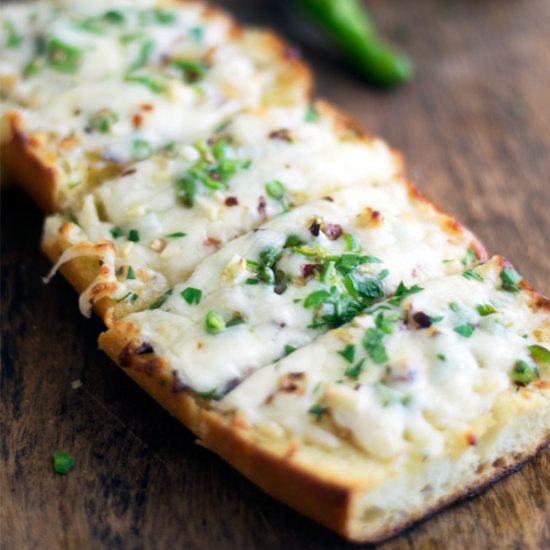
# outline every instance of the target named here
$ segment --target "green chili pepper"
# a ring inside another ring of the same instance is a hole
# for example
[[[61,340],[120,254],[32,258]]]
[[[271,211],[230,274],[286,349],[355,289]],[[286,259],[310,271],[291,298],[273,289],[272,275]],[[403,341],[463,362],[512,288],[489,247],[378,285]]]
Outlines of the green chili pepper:
[[[376,85],[387,87],[393,86],[409,80],[413,74],[413,67],[409,58],[385,44],[378,36],[368,14],[360,0],[297,0],[298,4],[308,16],[321,26],[335,44],[343,53],[351,66],[361,75]]]

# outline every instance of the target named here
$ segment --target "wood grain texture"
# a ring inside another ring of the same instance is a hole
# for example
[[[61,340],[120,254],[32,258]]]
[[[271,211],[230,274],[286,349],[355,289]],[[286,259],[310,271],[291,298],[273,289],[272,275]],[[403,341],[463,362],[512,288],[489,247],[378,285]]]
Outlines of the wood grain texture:
[[[226,549],[293,549],[348,548],[347,543],[263,494],[215,456],[195,444],[192,435],[159,408],[97,350],[96,337],[101,327],[99,321],[81,319],[72,290],[60,277],[45,287],[40,280],[50,267],[38,251],[42,215],[18,189],[8,189],[2,195],[2,375],[1,386],[0,545],[1,549],[151,548]],[[428,195],[476,231],[491,251],[505,254],[538,289],[550,295],[550,107],[547,99],[550,88],[550,3],[546,0],[421,0],[397,3],[370,1],[381,29],[415,56],[419,72],[413,84],[389,94],[372,91],[346,72],[332,55],[313,46],[302,46],[307,58],[313,63],[318,81],[318,91],[405,152],[410,173]],[[476,498],[451,507],[382,546],[385,550],[447,548],[550,548],[550,453],[545,451],[523,469]],[[277,26],[296,40],[302,31],[289,26],[273,6],[251,0],[222,2],[248,21]],[[72,451],[78,464],[65,478],[52,473],[51,455],[56,448]],[[83,381],[77,390],[70,385],[73,380]]]

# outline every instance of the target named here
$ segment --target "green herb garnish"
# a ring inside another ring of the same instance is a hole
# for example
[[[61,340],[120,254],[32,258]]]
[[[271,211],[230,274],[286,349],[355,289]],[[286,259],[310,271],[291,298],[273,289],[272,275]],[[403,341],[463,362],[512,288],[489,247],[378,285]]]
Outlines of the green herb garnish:
[[[476,273],[471,270],[467,270],[463,272],[462,276],[467,279],[472,280],[476,280],[482,282],[484,281],[483,277],[477,273]]]
[[[70,45],[54,37],[48,40],[46,46],[46,58],[48,63],[52,68],[64,73],[75,73],[81,67],[83,56],[83,51],[79,48]]]
[[[214,311],[208,311],[205,322],[207,332],[211,334],[217,334],[221,332],[226,328],[226,324],[222,316],[218,313]]]
[[[136,229],[130,229],[128,233],[128,240],[132,242],[136,242],[136,243],[140,241],[140,235],[138,230]]]
[[[328,407],[323,406],[319,404],[315,404],[308,409],[308,413],[316,417],[317,421],[321,420],[321,419],[327,411]]]
[[[202,296],[202,290],[192,287],[188,287],[182,291],[181,295],[184,299],[189,305],[197,305],[200,303]]]
[[[290,345],[286,344],[288,345],[285,345],[284,350],[285,355],[288,355],[296,351],[297,347]]]
[[[398,305],[407,297],[423,290],[425,290],[421,287],[414,285],[408,289],[403,282],[400,282],[396,290],[393,295],[388,301],[391,305]]]
[[[539,364],[542,363],[550,363],[550,351],[544,347],[536,344],[528,346],[529,352],[534,361]]]
[[[373,362],[378,364],[388,363],[388,358],[383,341],[385,333],[381,330],[377,328],[368,328],[362,342],[366,350],[368,355]]]
[[[59,474],[64,475],[70,472],[73,468],[75,464],[75,460],[73,456],[68,452],[56,450],[53,455],[53,467],[55,472]]]
[[[476,309],[481,316],[487,316],[492,314],[497,313],[497,311],[495,307],[490,304],[477,304]]]
[[[355,353],[355,346],[351,344],[348,344],[344,349],[337,352],[340,355],[348,362],[351,363],[354,361]]]
[[[532,367],[525,361],[521,360],[517,360],[515,363],[513,368],[509,375],[511,379],[515,382],[519,384],[527,384],[531,382],[535,379],[539,377],[538,369]]]
[[[117,226],[116,226],[110,229],[111,236],[112,234],[113,238],[117,238],[123,236],[123,232],[121,228]]]
[[[132,158],[135,160],[143,160],[151,156],[153,152],[153,148],[149,142],[145,140],[141,139],[134,139],[131,146],[132,148]]]
[[[179,238],[187,236],[187,234],[183,232],[175,232],[173,233],[172,233],[165,235],[165,237],[170,238]]]
[[[364,369],[364,364],[366,360],[366,358],[362,358],[358,363],[353,366],[349,366],[345,369],[344,374],[347,377],[353,379],[357,379],[363,371]]]
[[[467,338],[471,337],[475,329],[476,328],[472,325],[468,323],[469,324],[460,325],[455,327],[454,330],[456,333],[462,336]]]
[[[305,115],[305,121],[310,123],[314,123],[318,121],[319,119],[319,115],[315,106],[315,105],[311,104],[308,108]]]
[[[113,111],[109,109],[102,109],[90,117],[89,122],[89,128],[93,130],[99,131],[101,133],[109,133],[111,129],[111,126],[119,120],[119,115]]]
[[[134,280],[136,279],[136,275],[134,270],[132,266],[129,266],[127,272],[126,278],[129,280]]]
[[[166,293],[161,296],[149,306],[148,310],[153,310],[158,309],[164,305],[164,304],[168,299],[171,295],[173,291],[173,289],[169,289]]]
[[[507,267],[502,270],[500,274],[500,278],[502,283],[502,288],[509,292],[519,292],[520,290],[517,285],[522,281],[521,275],[511,267]]]

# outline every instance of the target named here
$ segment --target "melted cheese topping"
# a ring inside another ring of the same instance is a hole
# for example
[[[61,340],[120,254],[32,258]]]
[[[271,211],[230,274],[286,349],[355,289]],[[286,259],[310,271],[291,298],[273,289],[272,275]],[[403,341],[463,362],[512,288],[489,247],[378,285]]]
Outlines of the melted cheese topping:
[[[191,58],[201,58],[211,48],[217,47],[229,40],[230,20],[220,16],[204,14],[204,7],[197,3],[168,4],[151,0],[142,0],[137,2],[117,2],[116,9],[110,2],[43,2],[6,6],[0,12],[0,22],[2,26],[3,59],[0,65],[0,75],[3,85],[3,93],[9,101],[30,108],[39,108],[60,100],[58,95],[70,88],[109,79],[123,79],[126,74],[135,71],[139,64],[158,68],[166,55],[185,55]]]
[[[373,300],[392,293],[400,282],[409,285],[459,270],[472,238],[467,232],[451,234],[441,227],[443,218],[423,203],[417,204],[410,199],[407,188],[398,181],[380,188],[353,188],[333,194],[332,201],[320,200],[310,202],[274,219],[254,232],[233,241],[198,265],[192,276],[184,283],[175,286],[161,307],[127,316],[124,321],[139,327],[142,340],[152,345],[156,353],[166,357],[179,383],[199,392],[212,392],[219,395],[257,369],[283,356],[290,346],[301,347],[329,328],[349,320]],[[187,288],[199,290],[202,294],[199,304],[190,302],[184,297]],[[228,326],[217,334],[211,334],[219,324]],[[209,326],[210,315],[214,315],[215,327]]]
[[[26,132],[33,133],[57,162],[61,186],[59,201],[61,207],[65,207],[109,168],[149,157],[156,151],[176,141],[191,142],[211,131],[237,112],[273,101],[279,104],[306,104],[309,91],[307,83],[299,79],[286,83],[283,76],[291,67],[263,34],[253,31],[231,32],[231,20],[206,10],[200,3],[169,4],[146,2],[140,8],[98,9],[79,4],[73,9],[62,10],[47,4],[34,10],[6,9],[3,13],[5,23],[11,30],[12,42],[23,41],[10,49],[10,54],[0,70],[3,86],[6,90],[2,111],[19,111]],[[27,35],[20,27],[37,12],[43,13],[46,24]],[[269,48],[269,55],[261,50]]]
[[[474,270],[476,277],[458,275],[423,283],[423,290],[404,298],[399,304],[391,301],[373,307],[346,326],[332,331],[280,361],[255,373],[214,406],[224,411],[240,411],[257,428],[273,437],[313,442],[327,448],[339,447],[344,440],[350,440],[363,452],[376,459],[397,461],[412,456],[422,457],[461,452],[478,441],[507,416],[528,406],[535,406],[539,399],[550,394],[550,341],[548,337],[550,318],[546,311],[533,312],[530,296],[525,291],[513,292],[502,289],[500,258]]]
[[[81,229],[72,236],[76,241],[89,240],[93,242],[114,238],[111,232],[116,226],[120,234],[116,239],[118,267],[130,266],[142,273],[158,272],[170,287],[188,277],[199,262],[229,241],[255,228],[294,205],[299,205],[312,198],[328,195],[336,190],[357,185],[381,185],[394,176],[398,169],[391,152],[383,142],[377,140],[343,141],[335,132],[328,117],[313,123],[304,120],[304,109],[270,109],[258,114],[244,114],[236,117],[222,135],[228,143],[222,161],[208,166],[219,167],[228,161],[236,164],[235,174],[217,189],[211,189],[196,178],[192,206],[177,195],[182,189],[182,182],[190,178],[201,156],[209,156],[200,145],[179,147],[174,156],[159,155],[135,165],[129,173],[105,183],[83,201],[81,208],[73,210]],[[64,219],[62,215],[47,222],[46,242],[56,240]],[[282,184],[283,195],[276,198],[268,193],[270,181]],[[128,239],[130,231],[139,231],[139,242],[132,242]],[[144,304],[141,300],[133,303],[136,308]]]

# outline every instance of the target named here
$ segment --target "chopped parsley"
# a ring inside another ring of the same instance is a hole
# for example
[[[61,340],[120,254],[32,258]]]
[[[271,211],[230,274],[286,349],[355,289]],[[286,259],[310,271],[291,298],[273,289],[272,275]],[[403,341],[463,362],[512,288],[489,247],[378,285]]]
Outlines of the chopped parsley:
[[[528,384],[540,376],[537,369],[532,367],[525,361],[521,360],[517,360],[514,365],[513,369],[509,374],[510,378],[515,382],[519,384]]]
[[[292,353],[297,350],[297,347],[290,345],[286,344],[288,345],[285,345],[284,350],[285,355],[288,355]]]
[[[175,13],[164,9],[156,8],[151,11],[156,22],[162,25],[171,25],[176,22],[177,18]]]
[[[64,475],[70,472],[73,468],[75,464],[75,460],[73,456],[68,452],[56,450],[53,455],[53,465],[54,471],[58,474]]]
[[[437,359],[441,361],[446,361],[446,356],[444,354],[438,353],[437,355]]]
[[[344,234],[344,238],[346,245],[346,251],[354,253],[358,253],[360,250],[360,246],[357,240],[352,234],[348,233]]]
[[[136,243],[140,241],[140,235],[138,230],[136,229],[130,229],[128,233],[128,240],[132,242],[136,242]]]
[[[253,278],[248,278],[245,280],[245,284],[248,285],[257,285],[261,282],[257,279]]]
[[[127,272],[126,278],[130,280],[134,280],[136,279],[136,275],[134,270],[132,266],[129,266]]]
[[[414,285],[408,289],[403,282],[400,282],[396,290],[393,295],[388,301],[391,305],[398,305],[407,297],[423,290],[425,290],[421,287]]]
[[[209,311],[206,317],[205,324],[207,332],[214,335],[220,333],[226,328],[226,324],[222,316],[218,313],[214,311]]]
[[[467,338],[471,337],[475,329],[475,327],[471,324],[467,323],[467,324],[456,326],[454,329],[455,332],[460,335]]]
[[[373,362],[377,364],[383,364],[388,362],[388,358],[383,340],[385,333],[381,330],[377,328],[368,328],[362,342],[366,350],[368,355]]]
[[[487,316],[492,314],[497,313],[497,309],[493,306],[490,304],[478,304],[476,307],[477,312],[482,316]]]
[[[521,283],[522,279],[521,275],[514,269],[510,267],[507,267],[502,270],[500,274],[500,278],[502,283],[502,288],[509,292],[518,292],[521,290],[517,285]]]
[[[459,307],[457,303],[455,302],[450,302],[448,305],[449,309],[454,312],[458,312],[459,311]]]
[[[348,344],[344,349],[337,352],[340,355],[348,362],[351,363],[354,361],[355,355],[355,346],[351,344]]]
[[[349,366],[345,369],[344,374],[347,377],[353,379],[357,379],[363,371],[364,369],[364,364],[367,358],[363,358],[357,363],[353,366]]]
[[[187,234],[183,232],[175,232],[173,233],[172,233],[165,235],[165,237],[170,238],[178,238],[185,237]]]
[[[200,303],[202,296],[202,290],[192,287],[188,287],[182,291],[181,295],[184,299],[189,305],[197,305]]]

